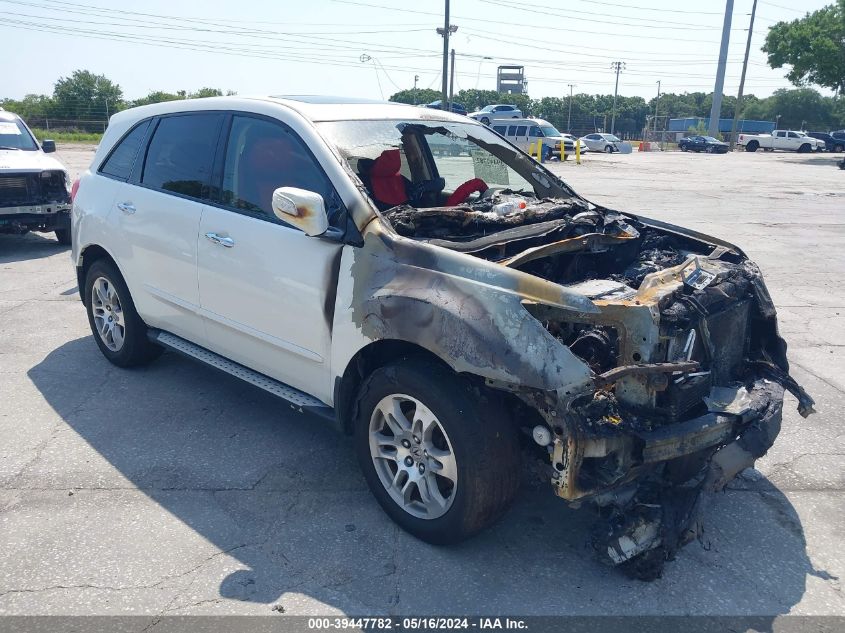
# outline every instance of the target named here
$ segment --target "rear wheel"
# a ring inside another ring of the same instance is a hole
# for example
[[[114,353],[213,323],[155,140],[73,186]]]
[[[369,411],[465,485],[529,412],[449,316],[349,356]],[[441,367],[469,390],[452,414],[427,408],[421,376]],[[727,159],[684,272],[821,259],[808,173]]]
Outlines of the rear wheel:
[[[144,364],[157,357],[163,351],[160,347],[151,343],[147,337],[147,327],[138,314],[124,280],[114,264],[106,260],[98,260],[92,264],[86,275],[84,297],[89,322],[95,341],[103,354],[110,362],[121,367],[127,367]]]
[[[680,148],[680,150],[684,152],[688,151],[687,145],[681,145]]]
[[[510,505],[519,484],[519,453],[516,431],[492,400],[474,390],[470,384],[446,368],[432,361],[411,357],[376,370],[364,382],[359,397],[355,433],[356,454],[370,489],[386,513],[406,531],[429,543],[444,544],[459,542],[492,524]]]
[[[715,147],[713,146],[708,146],[705,148],[705,152],[708,153],[714,153],[715,151]]]
[[[756,152],[759,147],[759,142],[755,141],[750,141],[746,146],[746,151],[751,152]]]

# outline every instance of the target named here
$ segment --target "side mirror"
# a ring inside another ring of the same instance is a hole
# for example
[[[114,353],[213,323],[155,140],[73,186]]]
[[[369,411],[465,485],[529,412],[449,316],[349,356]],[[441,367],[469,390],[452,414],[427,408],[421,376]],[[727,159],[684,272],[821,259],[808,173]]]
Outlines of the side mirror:
[[[42,149],[44,153],[52,153],[56,151],[56,145],[54,140],[44,140],[42,143]]]
[[[277,218],[300,229],[308,236],[319,236],[326,232],[329,225],[323,198],[320,194],[310,191],[293,187],[281,187],[274,191],[272,197],[272,209]]]

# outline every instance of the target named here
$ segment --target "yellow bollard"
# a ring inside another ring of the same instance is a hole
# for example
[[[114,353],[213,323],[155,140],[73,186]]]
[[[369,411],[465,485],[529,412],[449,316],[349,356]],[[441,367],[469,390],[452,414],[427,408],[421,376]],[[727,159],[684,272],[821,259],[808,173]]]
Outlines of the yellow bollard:
[[[536,160],[541,163],[543,162],[542,157],[542,148],[543,144],[542,140],[538,140],[537,143],[537,151]]]
[[[534,157],[535,144],[533,141],[529,143],[528,150],[528,155]]]
[[[581,163],[580,150],[580,139],[576,139],[575,146],[575,148],[576,164],[580,165]]]
[[[560,161],[563,162],[566,160],[565,147],[565,142],[561,139],[560,146]]]

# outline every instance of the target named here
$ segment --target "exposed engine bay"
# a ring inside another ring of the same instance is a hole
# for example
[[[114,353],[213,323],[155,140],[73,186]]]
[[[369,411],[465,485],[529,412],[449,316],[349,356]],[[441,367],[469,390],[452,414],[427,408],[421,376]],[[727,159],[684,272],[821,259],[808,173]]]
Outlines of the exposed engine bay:
[[[540,304],[525,303],[525,307],[562,344],[589,366],[595,388],[583,394],[525,392],[517,395],[545,420],[530,430],[556,494],[576,505],[590,501],[601,514],[591,538],[599,558],[645,580],[659,576],[665,561],[699,534],[698,508],[704,492],[719,490],[766,452],[779,432],[783,389],[794,393],[802,416],[811,414],[814,401],[789,377],[785,343],[778,333],[774,308],[757,267],[737,249],[594,206],[580,199],[539,199],[521,192],[498,191],[457,207],[415,209],[404,204],[384,212],[397,233],[477,256],[542,278],[588,297],[599,309],[598,314],[580,314]]]

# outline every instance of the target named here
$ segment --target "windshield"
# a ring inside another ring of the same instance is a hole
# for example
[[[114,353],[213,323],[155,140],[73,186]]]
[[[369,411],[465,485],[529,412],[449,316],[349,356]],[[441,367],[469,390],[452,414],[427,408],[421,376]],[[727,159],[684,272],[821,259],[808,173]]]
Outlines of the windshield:
[[[540,128],[545,136],[552,137],[558,137],[563,135],[553,126],[541,126]]]
[[[492,112],[494,108],[494,106],[489,105],[487,106],[486,106],[479,111],[483,112]]]
[[[20,120],[14,119],[10,121],[0,120],[0,149],[14,149],[30,151],[38,150],[38,146],[26,128]]]
[[[406,195],[408,204],[418,207],[445,206],[450,196],[463,184],[479,178],[488,189],[517,192],[535,197],[568,197],[573,194],[566,186],[524,153],[517,150],[483,125],[433,121],[362,120],[318,123],[320,130],[337,148],[368,189],[371,196],[378,205],[387,208],[402,203],[397,201]],[[395,162],[405,190],[395,197],[378,190],[389,170],[393,179],[396,172],[385,168]],[[477,199],[481,192],[476,192],[472,199]]]
[[[612,142],[620,142],[620,139],[614,135],[610,134],[605,134],[607,135],[604,135],[605,140]]]
[[[719,139],[715,138],[711,136],[707,136],[703,137],[706,141],[713,142],[720,142]]]

